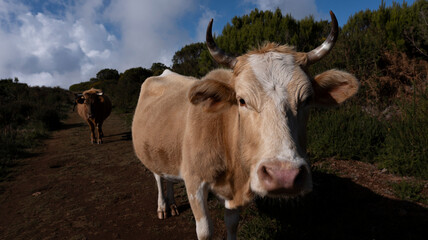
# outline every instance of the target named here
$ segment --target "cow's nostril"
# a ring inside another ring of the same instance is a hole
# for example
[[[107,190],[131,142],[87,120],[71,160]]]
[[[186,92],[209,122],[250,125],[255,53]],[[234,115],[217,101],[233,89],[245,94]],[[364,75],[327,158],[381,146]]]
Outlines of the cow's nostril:
[[[260,166],[259,170],[258,171],[258,175],[261,180],[266,181],[271,181],[272,179],[272,177],[268,170],[266,166]]]
[[[263,174],[269,175],[265,166],[262,166],[262,169],[261,167]]]
[[[302,188],[303,187],[308,174],[307,169],[303,166],[301,166],[297,175],[294,180],[293,186],[298,189]]]

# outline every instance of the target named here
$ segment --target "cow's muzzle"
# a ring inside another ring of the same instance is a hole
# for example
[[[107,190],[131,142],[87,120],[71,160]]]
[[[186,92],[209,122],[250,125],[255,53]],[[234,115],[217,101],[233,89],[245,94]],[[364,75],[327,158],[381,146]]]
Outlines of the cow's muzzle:
[[[303,194],[312,190],[312,181],[310,172],[307,166],[303,165],[299,167],[292,166],[292,165],[282,161],[276,160],[260,164],[257,173],[258,177],[263,188],[267,191],[269,195],[294,195]]]

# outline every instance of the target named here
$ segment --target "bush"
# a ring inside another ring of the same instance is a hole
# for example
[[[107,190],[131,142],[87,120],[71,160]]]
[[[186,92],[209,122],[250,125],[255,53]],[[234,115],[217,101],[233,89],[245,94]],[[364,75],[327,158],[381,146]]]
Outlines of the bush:
[[[360,160],[373,163],[377,163],[380,168],[386,168],[393,173],[414,176],[428,180],[428,87],[422,92],[413,95],[413,100],[404,99],[395,107],[387,108],[392,110],[392,118],[390,112],[384,116],[376,112],[368,113],[361,109],[365,109],[357,104],[350,104],[334,109],[313,110],[308,123],[308,152],[313,161],[329,157],[334,157],[346,160],[347,159]]]
[[[42,122],[44,127],[49,130],[55,130],[59,128],[61,124],[60,119],[60,117],[58,111],[54,109],[48,109],[50,108],[46,109],[42,109],[38,117],[41,122]]]
[[[416,95],[413,103],[401,103],[401,110],[402,114],[401,118],[391,121],[388,127],[385,141],[379,155],[376,160],[380,162],[380,166],[389,170],[389,171],[403,175],[411,175],[425,179],[428,179],[428,105],[428,88],[424,94]]]
[[[391,185],[395,195],[399,197],[399,198],[403,200],[412,201],[423,202],[424,204],[428,204],[428,199],[421,194],[423,190],[424,186],[423,183],[416,183],[405,181],[403,181],[398,183],[394,183]]]
[[[49,130],[59,129],[61,123],[60,120],[65,118],[67,113],[71,107],[71,97],[69,92],[59,88],[35,87],[29,87],[25,84],[18,83],[18,80],[14,81],[8,79],[4,80],[0,80],[0,101],[2,105],[0,109],[0,179],[4,179],[10,171],[11,167],[16,164],[15,160],[28,155],[26,149],[39,145],[38,139],[46,138]]]
[[[385,131],[385,127],[380,121],[361,110],[361,107],[355,104],[348,104],[348,105],[333,109],[316,109],[312,111],[308,124],[308,152],[312,160],[316,161],[322,158],[331,157],[335,157],[345,159],[361,160],[369,162],[377,155],[384,141]]]
[[[13,159],[19,155],[20,151],[16,140],[17,135],[16,132],[8,131],[8,129],[3,129],[3,131],[1,135],[0,136],[0,179],[1,179],[7,174],[8,170],[13,164],[12,158]]]

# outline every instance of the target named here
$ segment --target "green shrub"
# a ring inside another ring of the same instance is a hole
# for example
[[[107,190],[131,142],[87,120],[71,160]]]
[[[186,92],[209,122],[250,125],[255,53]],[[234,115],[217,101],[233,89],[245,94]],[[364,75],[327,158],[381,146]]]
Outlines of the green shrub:
[[[82,92],[89,89],[94,86],[95,83],[93,82],[82,82],[80,83],[71,85],[69,88],[70,91],[75,92]]]
[[[46,129],[51,130],[55,130],[59,128],[61,124],[60,120],[60,116],[57,110],[50,108],[45,108],[47,109],[42,109],[42,110],[38,115],[37,117],[40,122],[41,120],[41,122]]]
[[[28,155],[27,149],[40,145],[40,140],[48,136],[48,131],[58,129],[61,123],[60,120],[65,118],[71,106],[71,97],[70,93],[57,87],[53,88],[41,87],[30,87],[25,84],[18,83],[18,80],[14,81],[8,79],[4,80],[0,80],[0,101],[1,105],[0,110],[0,180],[5,178],[15,164],[17,159],[24,157]]]
[[[17,129],[10,126],[5,127],[1,129],[0,140],[0,182],[11,172],[12,167],[16,165],[16,160],[24,157],[29,156],[29,153],[25,150],[39,145],[40,143],[39,139],[45,138],[48,136],[47,131],[40,123],[31,123],[23,128]]]
[[[384,126],[380,121],[364,112],[361,107],[355,104],[350,104],[339,108],[329,109],[317,109],[312,112],[308,124],[308,152],[312,160],[316,161],[322,158],[331,157],[336,157],[342,159],[346,159],[361,160],[369,162],[376,156],[384,140],[385,132]]]
[[[399,183],[394,183],[391,185],[395,195],[399,197],[400,199],[410,201],[422,202],[426,204],[428,204],[428,199],[421,194],[423,190],[424,184],[422,183],[414,183],[406,181],[403,181]]]
[[[401,111],[402,117],[389,123],[387,134],[382,149],[376,159],[380,163],[380,167],[387,168],[389,171],[403,175],[410,175],[425,179],[428,179],[428,88],[424,94],[420,94],[414,98],[414,102],[410,103],[403,102],[401,105]]]
[[[13,164],[13,163],[12,159],[19,155],[20,151],[16,141],[17,133],[14,131],[10,131],[9,129],[5,128],[0,135],[0,179],[1,179],[6,175],[8,168],[10,168]]]

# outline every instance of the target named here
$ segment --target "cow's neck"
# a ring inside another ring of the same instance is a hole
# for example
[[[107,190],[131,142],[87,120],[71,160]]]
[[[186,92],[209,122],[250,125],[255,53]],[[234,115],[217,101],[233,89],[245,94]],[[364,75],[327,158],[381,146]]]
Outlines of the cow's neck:
[[[222,191],[230,200],[228,201],[229,207],[240,206],[244,205],[252,200],[252,195],[249,191],[249,175],[250,171],[249,166],[245,166],[241,158],[242,156],[239,145],[240,136],[239,129],[239,121],[238,106],[232,106],[229,110],[222,113],[223,125],[225,129],[223,131],[224,135],[223,138],[225,149],[225,157],[226,171],[221,182],[228,183],[223,185],[217,185],[218,191]]]

